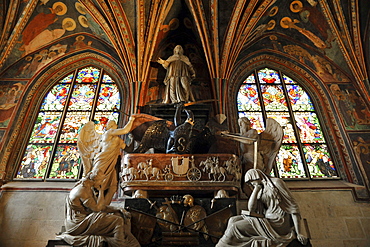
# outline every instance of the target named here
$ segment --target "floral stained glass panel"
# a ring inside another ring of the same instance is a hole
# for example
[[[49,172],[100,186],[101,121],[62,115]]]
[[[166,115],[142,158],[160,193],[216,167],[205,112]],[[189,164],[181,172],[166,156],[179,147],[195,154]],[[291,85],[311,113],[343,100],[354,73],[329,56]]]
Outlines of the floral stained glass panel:
[[[73,74],[71,74],[67,76],[66,77],[59,81],[59,83],[71,83],[73,78]]]
[[[49,177],[51,178],[64,179],[69,179],[78,178],[78,174],[81,161],[79,153],[76,145],[58,145],[52,167],[51,172]]]
[[[76,82],[81,83],[97,83],[100,75],[100,70],[96,68],[92,67],[89,67],[82,69],[79,71],[78,72],[76,80]]]
[[[52,145],[48,144],[37,145],[33,144],[29,144],[26,149],[24,157],[21,162],[21,164],[16,177],[19,178],[44,178],[46,171],[47,165],[49,161],[52,149]]]
[[[325,142],[317,116],[314,112],[296,112],[294,114],[297,125],[300,131],[300,138],[302,143],[321,143]]]
[[[256,85],[243,84],[240,88],[238,93],[237,100],[238,111],[259,111],[261,110],[260,101],[258,96],[257,87]]]
[[[113,79],[108,75],[106,74],[103,75],[102,83],[114,83]]]
[[[77,143],[77,140],[79,132],[81,127],[89,121],[89,118],[91,114],[90,112],[68,112],[65,119],[62,129],[60,137],[60,143]]]
[[[303,164],[302,162],[302,158],[301,156],[297,145],[282,145],[277,156],[277,165],[279,176],[283,178],[304,178],[306,177]]]
[[[246,84],[255,84],[256,82],[254,74],[251,74],[251,75],[247,77],[247,79],[243,82]]]
[[[49,92],[44,99],[41,108],[42,111],[60,111],[64,108],[70,88],[70,84],[56,84]]]
[[[297,84],[294,80],[289,77],[285,75],[283,75],[284,82],[287,84]]]
[[[96,124],[96,131],[100,134],[104,133],[106,126],[109,120],[114,120],[117,124],[119,115],[117,112],[96,112],[94,119],[94,121]]]
[[[56,136],[60,121],[61,113],[59,112],[40,112],[37,119],[35,124],[34,127],[30,141],[30,143],[51,143],[55,141]]]
[[[311,145],[307,144],[302,147],[304,148],[303,149],[305,154],[305,158],[309,169],[310,175],[313,177],[337,177],[337,173],[329,154],[327,146],[325,144],[317,145]]]
[[[261,84],[277,84],[281,83],[279,75],[277,71],[267,68],[266,68],[258,71],[258,77]]]
[[[79,84],[74,87],[74,88],[70,102],[69,108],[67,109],[72,110],[91,110],[92,108],[93,102],[95,95],[97,85],[95,83],[94,85],[90,84]]]
[[[120,105],[120,96],[118,88],[115,84],[102,84],[102,85],[100,89],[99,97],[97,105],[97,110],[108,110],[119,109]]]
[[[261,88],[263,99],[264,104],[267,111],[288,111],[287,105],[282,86],[276,85],[262,85]]]
[[[246,117],[248,118],[251,123],[251,128],[256,129],[258,133],[261,133],[264,129],[264,122],[263,118],[262,113],[258,112],[239,112],[239,118]]]
[[[314,108],[310,98],[306,92],[298,85],[287,85],[287,92],[294,112],[295,111],[314,111]]]

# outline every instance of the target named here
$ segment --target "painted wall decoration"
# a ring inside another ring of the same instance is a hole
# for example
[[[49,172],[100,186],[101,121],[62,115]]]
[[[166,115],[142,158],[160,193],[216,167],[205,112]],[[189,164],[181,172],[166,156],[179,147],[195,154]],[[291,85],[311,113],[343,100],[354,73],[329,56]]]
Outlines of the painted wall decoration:
[[[370,133],[352,133],[351,132],[350,137],[352,141],[355,154],[358,161],[358,162],[362,163],[363,168],[367,174],[370,174]]]
[[[363,98],[360,95],[356,89],[354,89],[352,85],[331,84],[329,87],[336,102],[338,108],[343,120],[343,122],[347,130],[370,130],[370,109],[366,105]]]
[[[7,67],[21,57],[25,57],[47,45],[69,35],[77,33],[98,33],[97,36],[102,38],[101,30],[91,24],[92,19],[82,4],[77,1],[61,1],[51,0],[49,1],[41,1],[37,5],[35,10],[28,23],[21,32],[18,39],[17,44],[13,50],[12,56],[9,57],[4,67]],[[38,57],[36,63],[41,62],[42,57]],[[44,51],[43,56],[44,61],[47,55]],[[50,54],[52,56],[60,55],[60,53]],[[46,59],[51,59],[50,57]]]
[[[72,53],[86,49],[93,48],[102,50],[103,49],[107,50],[107,54],[117,59],[118,57],[114,51],[110,51],[104,44],[88,35],[82,35],[67,37],[58,41],[58,42],[45,47],[41,50],[32,54],[28,55],[16,63],[17,70],[8,70],[4,75],[5,78],[30,78],[38,72],[44,67],[61,57]]]
[[[24,89],[24,82],[7,82],[9,83],[4,83],[0,84],[0,127],[7,127],[11,118],[12,115],[16,107]]]
[[[3,140],[4,135],[5,137],[6,130],[1,130],[0,128],[0,148]]]

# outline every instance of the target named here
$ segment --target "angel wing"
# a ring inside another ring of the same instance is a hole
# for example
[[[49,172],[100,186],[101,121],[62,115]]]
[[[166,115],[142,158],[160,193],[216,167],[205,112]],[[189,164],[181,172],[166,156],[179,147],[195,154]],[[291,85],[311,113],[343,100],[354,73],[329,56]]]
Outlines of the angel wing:
[[[264,171],[266,174],[270,174],[277,155],[279,151],[282,142],[283,136],[283,129],[277,121],[272,118],[267,118],[266,123],[266,127],[265,131],[260,134],[260,143],[258,149],[260,155],[262,155],[264,167]]]
[[[83,170],[84,175],[91,171],[92,167],[92,162],[95,155],[98,152],[100,143],[101,135],[96,132],[95,129],[95,125],[93,121],[90,121],[83,126],[78,136],[77,145],[78,150],[81,156],[82,164],[84,169]]]

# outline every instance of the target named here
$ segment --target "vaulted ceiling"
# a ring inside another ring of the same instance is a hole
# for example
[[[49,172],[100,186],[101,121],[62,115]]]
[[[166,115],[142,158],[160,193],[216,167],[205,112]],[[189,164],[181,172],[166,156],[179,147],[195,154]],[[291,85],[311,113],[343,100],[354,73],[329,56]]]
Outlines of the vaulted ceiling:
[[[82,0],[78,1],[64,0],[2,0],[0,4],[0,24],[1,28],[0,53],[0,76],[20,61],[49,47],[63,44],[63,40],[73,37],[78,42],[82,34],[94,40],[88,49],[104,52],[115,58],[121,64],[129,82],[147,82],[150,76],[151,64],[168,49],[168,44],[174,43],[183,44],[192,44],[197,53],[204,62],[211,80],[218,78],[228,80],[237,66],[253,56],[264,53],[282,53],[298,62],[309,63],[314,68],[316,62],[327,70],[338,70],[357,84],[356,87],[369,99],[368,63],[369,51],[369,19],[370,1],[366,0]]]

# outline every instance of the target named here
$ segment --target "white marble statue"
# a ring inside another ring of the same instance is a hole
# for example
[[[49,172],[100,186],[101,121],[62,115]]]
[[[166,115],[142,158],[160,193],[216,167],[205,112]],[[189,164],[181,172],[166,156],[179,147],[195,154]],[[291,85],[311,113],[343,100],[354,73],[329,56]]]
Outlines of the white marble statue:
[[[224,234],[215,247],[234,247],[241,246],[246,247],[250,246],[255,247],[276,247],[287,246],[292,240],[296,238],[303,244],[307,244],[307,239],[302,233],[300,223],[301,218],[298,206],[290,191],[282,179],[270,177],[258,169],[249,169],[245,175],[245,182],[254,188],[248,202],[248,209],[242,211],[241,215],[230,217],[227,228]]]
[[[93,165],[92,163],[95,156],[98,150],[98,149],[100,142],[100,137],[101,137],[95,130],[95,125],[93,121],[90,121],[87,123],[82,127],[78,137],[77,146],[81,159],[83,167],[83,176],[84,176],[91,171]]]
[[[255,161],[254,156],[254,149],[253,145],[245,143],[246,142],[240,144],[241,147],[242,157],[241,161],[243,166],[246,166],[246,170],[243,170],[243,172],[251,168],[263,170],[262,171],[269,175],[270,173],[281,145],[284,133],[283,134],[283,129],[277,121],[272,118],[267,118],[266,122],[265,129],[262,133],[258,134],[256,130],[251,128],[251,124],[247,117],[241,117],[238,121],[240,128],[241,135],[247,137],[252,138],[256,138],[258,143],[257,147],[257,156]]]
[[[126,210],[106,205],[104,198],[104,191],[102,184],[105,176],[99,169],[89,173],[76,184],[72,189],[66,199],[66,214],[65,223],[66,231],[56,238],[61,239],[74,246],[78,246],[99,247],[105,244],[110,247],[141,247],[136,238],[132,235],[131,230],[130,215]],[[98,196],[96,196],[95,188],[98,192]]]
[[[156,61],[159,63],[167,70],[166,76],[164,80],[164,84],[166,85],[165,93],[165,97],[163,103],[194,102],[195,100],[191,88],[191,82],[195,77],[195,71],[188,57],[182,54],[184,53],[182,46],[178,45],[174,48],[174,54],[166,60],[160,58]]]
[[[117,124],[114,120],[110,120],[107,124],[106,131],[101,135],[99,145],[97,148],[95,146],[95,153],[93,157],[92,164],[92,171],[99,170],[103,172],[105,176],[105,178],[102,184],[103,191],[105,192],[105,203],[109,205],[114,195],[118,188],[118,172],[116,169],[118,158],[121,154],[121,150],[123,150],[126,146],[125,142],[118,136],[130,133],[135,117],[131,116],[127,124],[122,128],[118,128]],[[87,141],[93,142],[87,136],[87,139],[81,139],[84,145],[80,144],[80,146],[86,147],[88,143]],[[87,156],[90,155],[88,148],[78,150]],[[84,170],[85,168],[85,161],[84,164]]]

